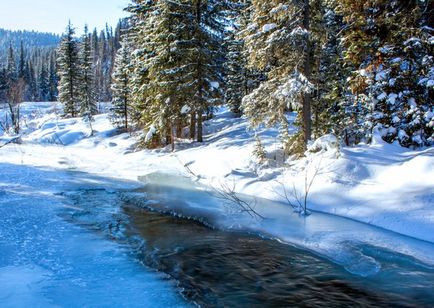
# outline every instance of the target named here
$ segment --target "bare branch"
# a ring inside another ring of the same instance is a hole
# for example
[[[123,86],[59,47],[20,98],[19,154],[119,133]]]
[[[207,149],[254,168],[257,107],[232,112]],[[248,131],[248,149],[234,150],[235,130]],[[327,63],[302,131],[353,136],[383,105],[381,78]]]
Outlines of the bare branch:
[[[238,194],[235,191],[235,183],[231,188],[225,183],[221,183],[219,189],[212,187],[214,194],[217,198],[222,200],[236,208],[238,212],[243,213],[247,213],[250,217],[262,220],[266,218],[258,213],[254,208],[256,204],[256,199],[251,202],[246,201],[240,198]]]

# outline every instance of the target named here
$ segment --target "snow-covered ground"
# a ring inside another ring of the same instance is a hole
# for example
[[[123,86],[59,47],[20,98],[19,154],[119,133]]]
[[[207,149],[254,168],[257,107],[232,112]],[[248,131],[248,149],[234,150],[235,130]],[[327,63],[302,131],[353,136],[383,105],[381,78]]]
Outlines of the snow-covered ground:
[[[27,166],[50,168],[54,173],[66,170],[79,170],[101,177],[136,181],[140,177],[154,173],[188,176],[201,185],[214,188],[229,187],[239,193],[277,202],[258,201],[257,210],[267,218],[266,223],[245,225],[289,242],[296,241],[284,226],[291,223],[294,214],[286,199],[285,194],[294,203],[292,191],[302,192],[306,178],[310,182],[317,170],[308,200],[308,209],[354,220],[402,234],[416,239],[396,236],[382,237],[368,243],[375,245],[395,237],[385,248],[408,254],[434,266],[434,148],[411,150],[385,143],[377,138],[373,144],[339,149],[326,141],[318,143],[317,152],[309,154],[305,159],[291,161],[281,155],[276,129],[261,129],[255,132],[249,131],[247,120],[234,118],[231,113],[221,109],[215,118],[205,123],[206,140],[203,144],[186,142],[178,142],[176,151],[172,154],[168,149],[135,151],[134,145],[138,138],[127,134],[116,135],[105,114],[96,116],[93,124],[96,134],[91,138],[89,126],[80,119],[60,119],[54,111],[61,109],[49,103],[27,104],[22,107],[26,118],[21,145],[12,144],[0,149],[0,161],[9,168]],[[252,154],[255,144],[255,133],[262,138],[269,160],[265,166],[258,164]],[[221,212],[224,206],[217,203],[187,203],[185,207],[199,207],[203,210]],[[374,234],[363,229],[339,234],[341,243],[347,236],[361,240]],[[297,218],[309,225],[320,223],[315,218],[323,214],[314,213],[306,219]],[[330,234],[336,230],[325,224],[321,234],[329,228]],[[310,249],[323,253],[322,249],[304,245]],[[350,229],[359,226],[349,224],[344,229]],[[2,183],[11,183],[9,179],[2,179]],[[302,241],[295,244],[303,245]]]

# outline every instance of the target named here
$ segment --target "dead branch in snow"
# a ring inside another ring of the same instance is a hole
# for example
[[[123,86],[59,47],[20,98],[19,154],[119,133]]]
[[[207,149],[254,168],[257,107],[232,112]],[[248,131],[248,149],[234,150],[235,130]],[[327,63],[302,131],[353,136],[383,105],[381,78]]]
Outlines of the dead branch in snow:
[[[225,183],[221,183],[219,188],[212,187],[215,196],[219,199],[234,207],[239,213],[247,213],[250,217],[262,220],[266,218],[259,213],[255,210],[256,202],[256,198],[252,201],[245,201],[236,193],[235,188],[235,184],[231,187]]]
[[[4,147],[9,144],[14,143],[20,143],[21,141],[21,137],[19,136],[12,138],[11,139],[7,141],[3,144],[0,145],[0,148]]]
[[[310,160],[305,168],[304,172],[304,176],[302,189],[297,188],[293,180],[291,190],[288,191],[288,189],[284,182],[275,181],[280,184],[282,192],[275,190],[274,191],[277,195],[285,199],[290,206],[296,211],[304,215],[309,215],[308,206],[308,202],[311,190],[312,187],[318,175],[324,174],[325,167],[322,164],[322,160],[323,159],[322,155],[318,163],[314,165],[312,160]]]

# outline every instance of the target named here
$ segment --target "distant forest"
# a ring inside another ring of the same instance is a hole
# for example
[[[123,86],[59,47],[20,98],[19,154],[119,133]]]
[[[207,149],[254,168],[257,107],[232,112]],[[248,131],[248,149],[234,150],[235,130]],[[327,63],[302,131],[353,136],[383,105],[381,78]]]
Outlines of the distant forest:
[[[56,101],[58,98],[58,75],[57,68],[58,48],[61,40],[61,36],[50,33],[44,33],[33,31],[13,31],[0,29],[0,85],[8,83],[8,79],[22,80],[24,85],[23,94],[24,101]],[[114,57],[120,46],[119,42],[120,38],[121,30],[126,24],[123,20],[119,22],[115,29],[107,25],[105,29],[99,31],[95,29],[90,33],[87,34],[92,44],[92,52],[93,70],[96,94],[99,101],[111,101],[111,77]],[[76,31],[79,40],[83,40],[84,35],[81,35],[80,31]]]

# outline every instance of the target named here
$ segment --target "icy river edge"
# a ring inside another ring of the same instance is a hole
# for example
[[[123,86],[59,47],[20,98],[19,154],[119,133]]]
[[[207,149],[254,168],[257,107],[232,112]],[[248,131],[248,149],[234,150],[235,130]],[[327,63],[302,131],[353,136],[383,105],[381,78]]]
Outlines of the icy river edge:
[[[192,218],[226,230],[238,231],[242,230],[293,245],[326,257],[358,277],[366,277],[366,284],[376,284],[387,291],[411,292],[414,285],[431,284],[434,280],[434,268],[429,264],[434,248],[432,244],[400,235],[389,231],[335,216],[314,212],[309,217],[302,217],[288,210],[288,206],[273,204],[274,215],[261,222],[232,212],[228,215],[227,204],[216,198],[203,186],[186,177],[167,174],[155,173],[140,178],[141,182],[117,180],[74,170],[66,170],[1,163],[0,170],[4,177],[0,187],[0,209],[4,222],[0,231],[0,282],[0,302],[6,306],[24,306],[37,303],[42,306],[65,306],[99,305],[106,303],[127,306],[122,300],[129,297],[128,306],[159,306],[166,307],[188,305],[178,293],[175,283],[160,273],[145,269],[129,257],[128,247],[110,242],[93,233],[89,233],[76,226],[69,224],[59,217],[59,209],[82,213],[79,204],[65,202],[69,193],[78,191],[101,190],[109,194],[121,191],[122,199],[139,207],[150,208],[174,215]],[[115,216],[120,209],[119,205],[109,203],[109,214]],[[270,205],[268,200],[259,200],[257,210]],[[427,296],[426,285],[420,293]],[[419,260],[408,256],[417,254]],[[416,277],[407,277],[414,272]],[[389,286],[392,281],[398,285]],[[397,265],[403,269],[396,270]]]
[[[144,181],[153,181],[170,192],[166,195],[158,193],[157,199],[139,192],[141,204],[145,197],[149,199],[145,205],[154,207],[163,206],[164,210],[188,216],[207,218],[223,229],[246,230],[312,251],[333,261],[360,277],[376,280],[385,268],[382,259],[392,257],[410,264],[421,264],[430,270],[434,263],[433,240],[433,160],[432,149],[417,151],[404,150],[393,145],[377,144],[342,150],[341,158],[336,159],[333,152],[327,152],[324,160],[332,162],[335,172],[319,178],[313,190],[310,207],[335,215],[317,212],[303,220],[285,204],[261,199],[257,208],[268,218],[261,223],[229,214],[225,205],[209,200],[209,195],[200,184],[217,185],[222,181],[236,184],[237,193],[277,200],[275,189],[281,186],[280,182],[301,181],[306,161],[301,161],[287,171],[276,168],[267,168],[254,173],[250,166],[254,140],[244,120],[234,119],[224,112],[206,124],[207,142],[203,145],[180,143],[175,155],[164,150],[135,152],[130,149],[136,139],[127,134],[115,135],[106,115],[96,116],[96,134],[89,138],[87,125],[79,119],[60,119],[50,112],[52,104],[28,104],[29,113],[46,107],[49,112],[28,120],[29,129],[23,137],[24,145],[10,144],[0,150],[1,175],[0,188],[0,199],[6,223],[2,225],[0,243],[6,243],[2,259],[6,265],[11,265],[15,252],[19,257],[29,255],[27,247],[46,260],[45,251],[29,244],[41,245],[27,232],[39,228],[37,223],[26,224],[26,221],[49,222],[39,210],[50,208],[49,204],[57,204],[58,193],[71,189],[70,184],[76,188],[94,186],[109,190],[113,187],[128,189],[140,188],[144,183],[137,182],[138,176],[145,175]],[[10,299],[9,290],[24,301],[23,293],[29,286],[10,283],[7,291],[0,297]],[[260,133],[268,152],[272,152],[274,132],[264,130]],[[70,171],[81,171],[84,179],[65,181],[63,177]],[[196,182],[182,176],[187,167],[198,175]],[[38,239],[49,238],[51,234],[62,234],[49,228]],[[13,272],[4,265],[4,277],[8,282]],[[371,224],[413,236],[409,237],[371,226]],[[51,275],[37,269],[38,277],[48,277]],[[359,223],[338,216],[352,218],[369,224]],[[381,279],[392,281],[396,276],[385,276]],[[42,286],[44,280],[35,279],[35,284]],[[8,210],[15,203],[17,212]],[[8,251],[10,243],[17,246]],[[18,267],[17,273],[27,273]],[[114,180],[122,177],[128,181]],[[371,246],[381,249],[372,251]],[[54,145],[58,140],[63,145]]]

